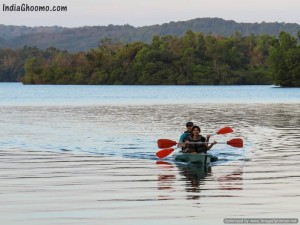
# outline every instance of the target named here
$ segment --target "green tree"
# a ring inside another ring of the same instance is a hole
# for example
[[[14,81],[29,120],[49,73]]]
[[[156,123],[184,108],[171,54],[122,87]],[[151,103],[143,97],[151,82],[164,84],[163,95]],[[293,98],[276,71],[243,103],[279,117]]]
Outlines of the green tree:
[[[270,50],[270,63],[272,71],[273,78],[276,84],[285,87],[291,87],[300,86],[300,77],[299,73],[300,63],[300,47],[297,43],[297,39],[293,37],[287,33],[281,31],[278,41],[274,42],[273,46]]]

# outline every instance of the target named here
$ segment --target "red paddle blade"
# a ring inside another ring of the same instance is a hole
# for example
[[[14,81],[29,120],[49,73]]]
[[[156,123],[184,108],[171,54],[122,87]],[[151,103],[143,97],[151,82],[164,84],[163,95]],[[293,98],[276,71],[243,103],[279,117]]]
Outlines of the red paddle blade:
[[[240,138],[235,138],[233,139],[232,139],[228,141],[227,140],[227,144],[233,147],[240,148],[244,147],[243,146],[243,140]]]
[[[163,158],[171,154],[174,150],[173,148],[166,148],[168,149],[163,149],[157,152],[156,154],[158,158]]]
[[[177,144],[178,143],[172,140],[166,139],[159,139],[157,142],[159,148],[168,148],[173,146]]]
[[[228,127],[223,127],[225,128],[221,128],[217,133],[218,134],[223,134],[232,133],[233,132],[232,128]]]

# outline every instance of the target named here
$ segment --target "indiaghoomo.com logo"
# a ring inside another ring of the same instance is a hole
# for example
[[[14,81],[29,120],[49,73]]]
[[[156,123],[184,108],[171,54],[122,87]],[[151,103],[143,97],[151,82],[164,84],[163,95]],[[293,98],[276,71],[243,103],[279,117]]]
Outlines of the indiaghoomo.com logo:
[[[55,11],[53,12],[67,11],[67,6],[35,6],[27,4],[23,4],[19,5],[16,4],[8,5],[3,4],[3,6],[2,8],[5,13],[5,11],[8,12],[46,12],[51,11],[49,12]]]

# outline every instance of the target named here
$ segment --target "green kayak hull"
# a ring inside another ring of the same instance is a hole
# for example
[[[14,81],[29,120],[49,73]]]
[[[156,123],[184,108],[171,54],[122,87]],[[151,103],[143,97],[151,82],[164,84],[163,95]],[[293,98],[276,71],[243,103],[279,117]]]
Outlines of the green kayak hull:
[[[209,164],[209,163],[217,161],[218,159],[217,157],[210,154],[200,154],[182,153],[178,153],[173,155],[175,161],[179,162],[194,163],[200,163],[204,165]]]

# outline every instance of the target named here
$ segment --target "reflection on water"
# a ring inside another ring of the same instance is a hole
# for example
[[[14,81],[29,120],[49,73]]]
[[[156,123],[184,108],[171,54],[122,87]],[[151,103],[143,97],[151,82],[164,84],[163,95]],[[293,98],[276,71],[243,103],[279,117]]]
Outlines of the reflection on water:
[[[177,166],[179,170],[181,175],[185,177],[186,185],[186,192],[192,192],[192,194],[187,195],[187,199],[194,199],[192,200],[200,199],[200,195],[197,195],[197,193],[200,193],[201,189],[200,185],[201,185],[203,189],[205,179],[205,177],[210,175],[211,171],[211,167],[209,166],[205,166],[190,163],[186,164],[177,164]]]
[[[300,142],[300,105],[278,104],[240,104],[232,105],[204,104],[187,105],[103,106],[45,106],[41,107],[29,106],[4,106],[0,108],[0,188],[1,204],[0,219],[3,224],[17,225],[64,224],[184,224],[223,224],[223,218],[238,217],[250,218],[257,217],[295,217],[299,216],[300,186]],[[241,149],[219,144],[210,151],[220,159],[205,171],[198,167],[186,164],[176,164],[170,156],[158,163],[155,154],[157,150],[156,139],[163,138],[177,140],[187,120],[191,120],[202,127],[202,134],[212,133],[227,125],[233,127],[234,134],[213,136],[216,141],[225,141],[235,137],[243,137],[246,146]]]
[[[218,178],[218,179],[220,186],[219,188],[223,190],[243,190],[243,172],[242,167],[238,167],[236,170],[231,173],[225,175]]]
[[[186,164],[182,163],[173,163],[161,161],[157,161],[156,163],[160,172],[158,175],[158,190],[175,190],[176,181],[176,177],[183,177],[180,179],[185,181],[185,191],[188,192],[199,193],[201,189],[200,187],[200,183],[203,182],[205,177],[210,175],[211,171],[211,166],[204,166],[190,163]],[[194,194],[186,198],[188,199],[199,199],[200,196]],[[175,170],[178,170],[175,175],[173,172],[169,172]],[[165,196],[163,199],[166,200]]]
[[[201,181],[203,182],[205,177],[210,175],[211,171],[211,167],[209,166],[205,166],[189,163],[187,164],[177,164],[177,166],[179,170],[181,175],[185,177],[186,183],[186,191],[189,192],[196,192],[194,193],[200,192],[200,185]]]
[[[176,181],[176,174],[185,184],[185,191],[187,194],[186,200],[199,200],[201,195],[200,192],[206,189],[205,182],[210,180],[215,178],[218,183],[218,187],[215,189],[231,191],[230,190],[238,191],[243,190],[243,166],[235,166],[234,168],[235,170],[224,175],[213,175],[213,168],[217,168],[210,165],[204,166],[200,164],[190,163],[174,163],[163,161],[157,161],[156,163],[160,172],[158,175],[158,190],[175,190]],[[179,171],[175,174],[172,172],[177,169]],[[222,197],[230,197],[228,194]],[[167,199],[164,195],[163,201]]]

